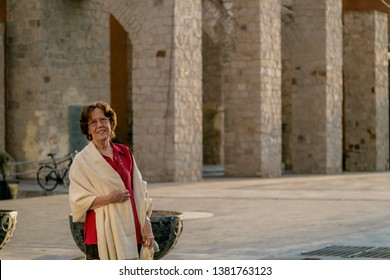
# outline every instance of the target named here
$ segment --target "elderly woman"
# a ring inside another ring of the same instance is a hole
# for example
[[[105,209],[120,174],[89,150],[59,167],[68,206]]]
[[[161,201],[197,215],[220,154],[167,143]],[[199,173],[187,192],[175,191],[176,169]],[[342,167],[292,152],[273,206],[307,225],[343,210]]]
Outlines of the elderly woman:
[[[111,139],[115,136],[114,130],[117,124],[116,114],[106,102],[97,102],[92,104],[84,106],[80,115],[80,129],[90,142],[75,158],[70,170],[70,186],[69,197],[73,221],[85,222],[84,231],[84,242],[86,246],[86,259],[151,259],[153,255],[153,248],[154,240],[151,223],[149,218],[152,211],[152,202],[148,195],[145,181],[143,181],[131,151],[126,145],[112,143]]]

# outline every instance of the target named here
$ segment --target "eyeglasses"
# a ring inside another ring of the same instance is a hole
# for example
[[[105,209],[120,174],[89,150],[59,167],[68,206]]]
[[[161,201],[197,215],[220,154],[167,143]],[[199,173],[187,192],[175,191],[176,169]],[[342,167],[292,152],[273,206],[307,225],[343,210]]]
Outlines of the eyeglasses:
[[[109,122],[110,118],[108,117],[104,117],[99,119],[98,119],[88,122],[88,125],[92,127],[96,127],[98,124],[99,121],[102,125],[106,125]]]

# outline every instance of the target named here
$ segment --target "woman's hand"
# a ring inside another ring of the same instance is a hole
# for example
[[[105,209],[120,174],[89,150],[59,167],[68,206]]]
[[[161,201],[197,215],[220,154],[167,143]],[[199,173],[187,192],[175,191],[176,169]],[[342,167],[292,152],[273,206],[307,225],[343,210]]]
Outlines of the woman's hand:
[[[111,203],[120,203],[125,201],[129,199],[130,197],[129,191],[127,190],[114,190],[114,191],[110,193],[111,199],[110,198]]]
[[[96,198],[89,209],[90,210],[98,208],[107,205],[111,203],[120,203],[124,202],[130,198],[130,194],[129,194],[128,190],[115,190],[110,193],[106,195],[97,196]]]
[[[147,219],[145,222],[144,226],[142,230],[142,242],[145,247],[151,247],[153,246],[154,236],[153,234],[151,222]]]

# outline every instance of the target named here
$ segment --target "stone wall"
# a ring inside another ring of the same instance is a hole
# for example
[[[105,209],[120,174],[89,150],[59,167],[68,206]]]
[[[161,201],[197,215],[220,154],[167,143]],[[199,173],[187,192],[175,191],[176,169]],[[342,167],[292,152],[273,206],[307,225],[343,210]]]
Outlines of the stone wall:
[[[173,31],[175,22],[174,15],[174,1],[114,1],[102,1],[108,10],[122,25],[127,32],[132,44],[132,94],[127,97],[132,104],[132,118],[133,151],[143,176],[148,180],[172,181],[175,177],[174,112],[173,100],[175,89],[173,70],[175,66],[174,43]]]
[[[57,1],[35,0],[8,0],[6,51],[7,88],[6,94],[0,92],[0,115],[6,111],[6,125],[0,125],[0,137],[5,138],[8,151],[18,161],[43,159],[49,151],[62,155],[70,152],[69,131],[79,124],[69,122],[69,106],[73,108],[95,100],[112,101],[116,93],[111,90],[110,39],[110,18],[114,17],[127,40],[127,51],[129,84],[123,104],[116,102],[131,125],[133,151],[146,181],[196,181],[201,179],[203,153],[212,159],[208,163],[225,165],[226,175],[273,177],[281,175],[282,155],[287,168],[299,173],[341,173],[342,159],[342,47],[341,0],[271,0],[267,1],[209,0],[182,1],[166,0],[129,1],[122,0]],[[376,14],[367,32],[376,34],[366,42],[346,44],[346,58],[351,46],[361,52],[367,51],[369,83],[375,93],[370,96],[366,113],[376,115],[369,128],[371,140],[364,140],[368,150],[374,154],[372,167],[383,170],[388,168],[388,97],[384,92],[387,88],[387,61],[382,50],[386,32],[382,17]],[[210,141],[202,140],[210,131],[213,137]],[[367,160],[359,158],[359,164],[365,165]],[[289,8],[281,10],[281,3]]]
[[[390,3],[386,0],[369,0],[371,1],[363,0],[342,0],[343,4],[343,10],[344,12],[349,11],[375,11],[373,10],[379,11],[388,15],[388,26],[390,26],[390,10],[388,6],[384,4],[384,2],[388,4]],[[390,28],[388,28],[388,35],[390,31]]]
[[[171,181],[192,181],[201,179],[202,161],[202,123],[201,54],[201,1],[190,1],[154,0],[133,2],[131,1],[100,1],[110,13],[121,23],[131,39],[133,51],[132,90],[133,118],[133,150],[143,174],[148,180]]]
[[[364,170],[387,170],[389,163],[389,107],[388,92],[387,23],[387,15],[383,13],[371,11],[373,12],[347,12],[344,17],[345,26],[344,35],[345,115],[345,170],[359,171]]]
[[[69,117],[68,106],[88,103],[98,99],[110,102],[112,94],[110,90],[110,15],[114,16],[128,33],[132,52],[131,87],[128,92],[126,109],[132,113],[133,129],[133,147],[138,163],[146,178],[150,180],[191,181],[200,179],[202,167],[201,57],[201,1],[179,2],[174,6],[175,0],[154,0],[134,2],[126,1],[60,1],[29,0],[8,2],[8,77],[8,110],[7,119],[9,130],[7,137],[9,152],[19,161],[44,159],[49,151],[62,155],[69,152],[69,124]]]
[[[108,14],[102,11],[101,6],[93,1],[56,1],[34,0],[9,0],[7,18],[7,113],[7,150],[18,161],[45,159],[47,153],[52,152],[62,155],[69,153],[69,125],[79,125],[69,123],[68,108],[69,104],[83,104],[98,99],[109,100],[109,59]]]

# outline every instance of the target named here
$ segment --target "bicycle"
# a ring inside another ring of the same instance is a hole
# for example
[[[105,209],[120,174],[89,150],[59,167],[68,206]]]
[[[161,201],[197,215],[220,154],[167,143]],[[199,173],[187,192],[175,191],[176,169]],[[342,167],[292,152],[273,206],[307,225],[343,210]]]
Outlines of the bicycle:
[[[69,179],[68,172],[73,161],[74,156],[78,152],[72,153],[63,159],[56,161],[54,152],[46,155],[51,158],[51,162],[46,162],[41,165],[37,172],[37,181],[39,185],[43,190],[47,191],[51,191],[55,189],[59,184],[65,187],[69,186]],[[62,164],[68,162],[66,166],[60,169],[59,170],[58,165]]]

